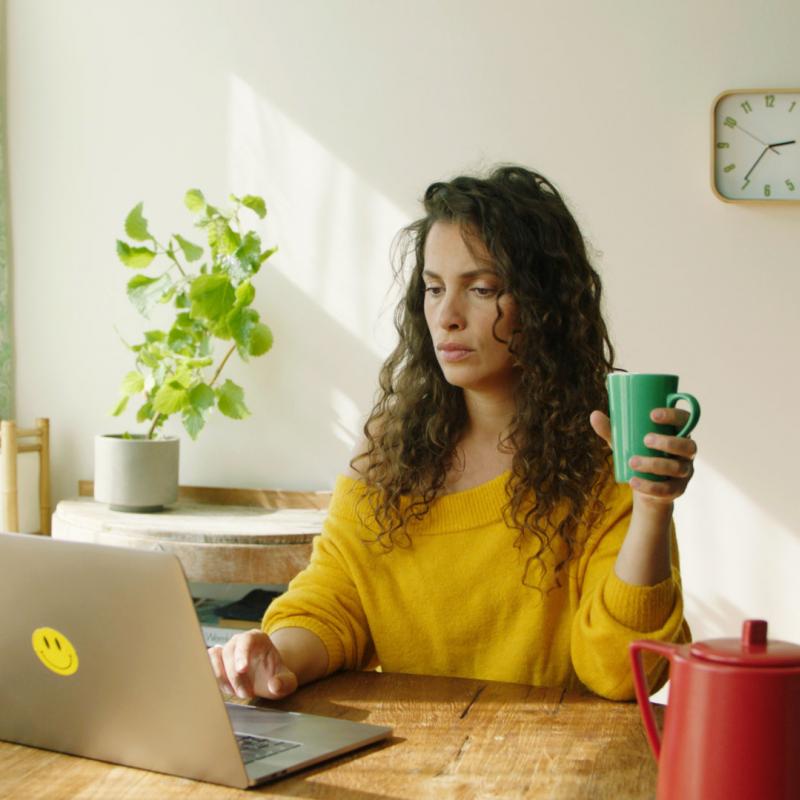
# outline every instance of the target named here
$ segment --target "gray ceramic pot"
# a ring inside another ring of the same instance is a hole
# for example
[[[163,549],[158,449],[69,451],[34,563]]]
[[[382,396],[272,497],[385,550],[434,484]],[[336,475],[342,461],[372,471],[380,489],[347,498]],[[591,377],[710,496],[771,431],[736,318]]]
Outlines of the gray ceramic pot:
[[[132,512],[146,512],[161,511],[165,506],[176,502],[178,491],[179,457],[179,439],[175,437],[150,440],[143,436],[123,437],[119,435],[97,435],[95,441],[94,497],[99,502],[108,503],[112,510]]]

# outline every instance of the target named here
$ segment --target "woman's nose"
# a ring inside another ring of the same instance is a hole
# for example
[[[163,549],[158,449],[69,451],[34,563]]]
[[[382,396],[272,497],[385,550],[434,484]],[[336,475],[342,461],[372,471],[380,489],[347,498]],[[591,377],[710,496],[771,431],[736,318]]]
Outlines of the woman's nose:
[[[463,328],[465,324],[465,319],[457,297],[453,292],[446,294],[440,307],[439,323],[442,328],[448,330],[459,330]]]

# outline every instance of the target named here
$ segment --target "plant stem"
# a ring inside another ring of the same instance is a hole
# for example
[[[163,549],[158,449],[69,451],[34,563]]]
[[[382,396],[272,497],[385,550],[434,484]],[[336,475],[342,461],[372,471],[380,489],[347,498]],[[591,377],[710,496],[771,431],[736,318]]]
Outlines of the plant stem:
[[[215,382],[226,363],[236,348],[236,344],[233,344],[223,358],[209,383],[209,386],[212,386]]]
[[[157,425],[162,417],[161,413],[156,413],[152,424],[148,432],[147,437],[148,440],[153,439],[155,430]]]

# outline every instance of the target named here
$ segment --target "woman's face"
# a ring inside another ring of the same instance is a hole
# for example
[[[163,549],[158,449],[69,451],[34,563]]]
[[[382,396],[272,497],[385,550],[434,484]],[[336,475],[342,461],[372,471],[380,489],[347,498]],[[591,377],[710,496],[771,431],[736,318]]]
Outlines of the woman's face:
[[[438,221],[431,227],[425,243],[423,276],[425,285],[424,312],[439,364],[447,381],[466,390],[495,392],[512,388],[514,375],[513,358],[507,349],[516,318],[516,303],[509,294],[502,295],[499,300],[502,317],[498,322],[498,295],[503,287],[485,246],[477,236],[470,237],[470,247],[465,243],[460,224]]]

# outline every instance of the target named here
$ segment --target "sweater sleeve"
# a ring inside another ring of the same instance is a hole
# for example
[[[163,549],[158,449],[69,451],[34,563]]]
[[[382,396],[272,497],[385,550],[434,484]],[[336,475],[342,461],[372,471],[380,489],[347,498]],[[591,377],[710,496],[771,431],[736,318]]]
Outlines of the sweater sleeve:
[[[356,521],[336,513],[337,499],[335,493],[331,505],[331,511],[323,526],[322,534],[314,539],[310,564],[291,581],[286,592],[271,603],[262,621],[262,628],[268,635],[281,628],[300,627],[315,633],[322,641],[328,653],[328,674],[341,669],[359,669],[369,662],[374,650],[366,617],[357,588],[353,580],[343,545],[346,537],[357,537]]]
[[[577,577],[580,593],[579,609],[573,621],[571,635],[571,649],[573,665],[578,678],[589,689],[599,695],[614,700],[627,700],[635,697],[628,644],[637,639],[648,639],[670,642],[684,642],[690,640],[690,631],[684,619],[677,544],[673,524],[670,529],[672,568],[670,577],[653,586],[639,586],[626,583],[616,576],[614,566],[629,525],[632,511],[632,496],[629,487],[614,485],[605,495],[606,513],[589,536],[580,559]],[[644,667],[651,692],[663,685],[667,677],[666,660],[652,653],[644,653]]]

